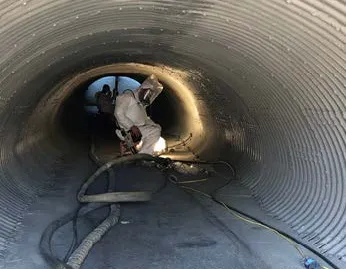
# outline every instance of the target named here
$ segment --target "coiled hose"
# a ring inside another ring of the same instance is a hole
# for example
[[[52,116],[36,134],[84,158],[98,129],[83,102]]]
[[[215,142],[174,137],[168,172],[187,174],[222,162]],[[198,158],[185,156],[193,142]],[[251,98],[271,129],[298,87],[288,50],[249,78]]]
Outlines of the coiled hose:
[[[97,178],[101,174],[105,171],[111,171],[112,166],[118,165],[139,160],[152,161],[156,159],[149,155],[138,154],[125,157],[121,157],[108,162],[99,168],[83,185],[77,196],[79,201],[83,203],[88,202],[109,202],[113,203],[122,202],[138,202],[149,201],[151,198],[151,192],[115,192],[93,195],[85,195],[85,193],[88,188]],[[118,223],[120,212],[120,206],[117,204],[112,204],[109,216],[85,238],[79,246],[72,254],[68,260],[67,265],[74,269],[79,269],[92,248],[103,236],[111,227]]]
[[[138,154],[119,158],[110,161],[98,168],[96,172],[90,176],[82,186],[77,196],[78,201],[81,203],[89,203],[81,209],[79,208],[75,211],[69,213],[57,220],[53,222],[47,227],[42,236],[40,241],[39,248],[42,255],[52,269],[79,269],[93,246],[97,243],[108,230],[118,222],[120,214],[120,206],[113,203],[124,202],[138,202],[149,201],[151,198],[151,192],[114,192],[114,181],[115,177],[114,172],[111,168],[127,163],[130,163],[140,161],[157,161],[157,159],[150,155],[144,154]],[[109,216],[95,229],[91,232],[73,252],[66,263],[60,260],[53,255],[50,242],[56,230],[63,226],[77,217],[77,218],[89,212],[108,205],[111,204]],[[85,194],[88,188],[102,173],[108,171],[109,184],[108,189],[110,192],[101,194],[91,195],[87,195]],[[92,143],[90,154],[91,159],[100,166],[100,162],[94,153],[94,143]]]
[[[105,164],[98,169],[95,173],[88,178],[81,188],[77,196],[78,201],[82,203],[91,202],[109,202],[113,203],[122,202],[128,202],[149,201],[151,198],[151,192],[114,192],[92,195],[85,195],[86,191],[91,184],[104,172],[108,170],[114,166],[119,165],[125,163],[133,162],[141,160],[150,161],[154,161],[157,159],[150,155],[144,154],[135,154],[137,155],[132,155],[118,158],[110,161]]]

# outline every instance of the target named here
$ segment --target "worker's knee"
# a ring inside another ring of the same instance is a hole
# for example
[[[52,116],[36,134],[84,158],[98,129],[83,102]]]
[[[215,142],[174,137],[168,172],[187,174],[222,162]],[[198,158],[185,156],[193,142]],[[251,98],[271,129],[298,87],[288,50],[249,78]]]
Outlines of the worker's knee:
[[[162,129],[160,125],[159,125],[155,126],[155,128],[153,130],[154,134],[159,137],[161,136],[161,133]]]
[[[154,144],[158,141],[161,136],[161,126],[156,124],[154,125],[148,125],[141,127],[140,128],[140,129],[142,133],[142,139],[144,144]]]
[[[161,126],[159,125],[153,125],[149,126],[147,130],[147,134],[150,136],[159,136],[160,138],[161,132]]]

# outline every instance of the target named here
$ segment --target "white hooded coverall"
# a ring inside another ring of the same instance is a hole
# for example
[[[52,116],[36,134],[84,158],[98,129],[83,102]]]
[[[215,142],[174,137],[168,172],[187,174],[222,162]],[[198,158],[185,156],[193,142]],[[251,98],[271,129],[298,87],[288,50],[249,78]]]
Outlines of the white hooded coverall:
[[[137,126],[142,134],[142,140],[143,144],[138,153],[143,153],[153,155],[154,151],[154,147],[161,135],[161,127],[157,124],[152,121],[147,115],[145,107],[139,102],[138,93],[138,89],[132,93],[128,91],[118,96],[117,96],[114,114],[118,122],[120,127],[124,129],[125,131],[129,131],[132,126]]]

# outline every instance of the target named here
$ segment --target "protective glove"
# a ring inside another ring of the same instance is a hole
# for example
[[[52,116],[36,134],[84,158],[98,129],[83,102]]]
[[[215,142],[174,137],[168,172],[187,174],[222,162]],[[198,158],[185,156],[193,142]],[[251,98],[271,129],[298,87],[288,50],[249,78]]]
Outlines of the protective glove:
[[[131,135],[134,141],[135,142],[140,141],[142,137],[142,135],[138,127],[136,126],[132,126],[130,129]]]

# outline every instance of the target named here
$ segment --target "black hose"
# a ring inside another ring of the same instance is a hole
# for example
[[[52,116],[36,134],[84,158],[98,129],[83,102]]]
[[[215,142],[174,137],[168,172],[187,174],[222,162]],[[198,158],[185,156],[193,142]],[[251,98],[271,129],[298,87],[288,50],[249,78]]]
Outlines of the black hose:
[[[227,162],[225,161],[219,160],[221,161],[213,161],[191,160],[177,160],[175,159],[171,161],[176,162],[184,163],[195,164],[223,164],[229,168],[232,172],[232,176],[234,177],[236,176],[236,172],[234,167]]]
[[[133,162],[145,160],[146,161],[154,161],[158,159],[150,155],[146,154],[137,154],[135,155],[120,157],[112,160],[106,163],[99,168],[90,176],[82,186],[80,190],[77,195],[78,201],[83,203],[92,202],[128,202],[149,201],[151,198],[151,193],[145,191],[131,192],[110,192],[101,194],[89,195],[85,195],[88,188],[103,172],[107,171],[112,167],[116,165]]]
[[[99,208],[107,206],[107,204],[88,204],[82,208],[79,207],[75,210],[66,214],[58,219],[49,224],[42,235],[40,240],[39,247],[41,254],[50,266],[55,269],[72,269],[72,268],[54,256],[52,252],[51,245],[51,241],[54,234],[59,228],[65,225],[71,221],[77,216],[79,217],[84,215],[92,211],[99,209]],[[79,211],[79,216],[77,215]]]
[[[69,222],[73,219],[75,215],[75,211],[66,214],[62,217],[57,220],[53,221],[45,230],[41,237],[40,244],[39,242],[39,247],[41,254],[50,266],[51,268],[58,269],[73,269],[67,265],[63,262],[61,261],[53,255],[50,242],[51,242],[53,235],[55,231]]]
[[[166,149],[170,149],[183,145],[184,147],[187,143],[188,142],[190,141],[192,137],[192,133],[190,133],[190,135],[184,140],[176,144],[169,146],[166,147]]]
[[[79,217],[78,215],[83,207],[84,206],[80,205],[77,210],[75,215],[72,221],[73,229],[73,238],[69,249],[66,254],[64,258],[64,262],[66,263],[73,252],[76,248],[78,243],[78,236],[77,221]],[[91,160],[100,167],[102,165],[99,159],[95,154],[95,140],[93,135],[91,138],[91,145],[90,150],[88,155]],[[109,191],[114,190],[114,172],[109,170],[108,171],[108,189]],[[99,204],[95,203],[93,204],[98,208],[99,208]],[[92,204],[89,204],[89,208],[90,206]],[[87,213],[89,212],[82,214],[83,215]],[[85,205],[84,208],[86,208]]]
[[[138,154],[132,156],[122,157],[112,160],[103,165],[91,176],[88,179],[82,186],[80,191],[77,196],[78,200],[81,202],[129,202],[148,201],[151,197],[151,192],[110,192],[102,194],[92,195],[85,195],[86,191],[90,185],[94,182],[101,173],[108,171],[110,178],[114,177],[114,172],[111,168],[114,166],[139,161],[153,161],[160,162],[160,160],[150,155],[144,154]],[[67,264],[75,269],[80,268],[82,264],[94,245],[100,240],[111,227],[118,223],[120,213],[119,204],[111,204],[111,210],[109,216],[87,236],[83,240],[79,246],[75,250],[69,258]],[[111,191],[112,187],[108,190]]]
[[[78,243],[78,236],[77,225],[77,221],[80,210],[82,207],[83,206],[79,206],[78,209],[77,209],[72,221],[73,229],[73,238],[70,247],[65,256],[63,260],[66,263],[76,247]]]

